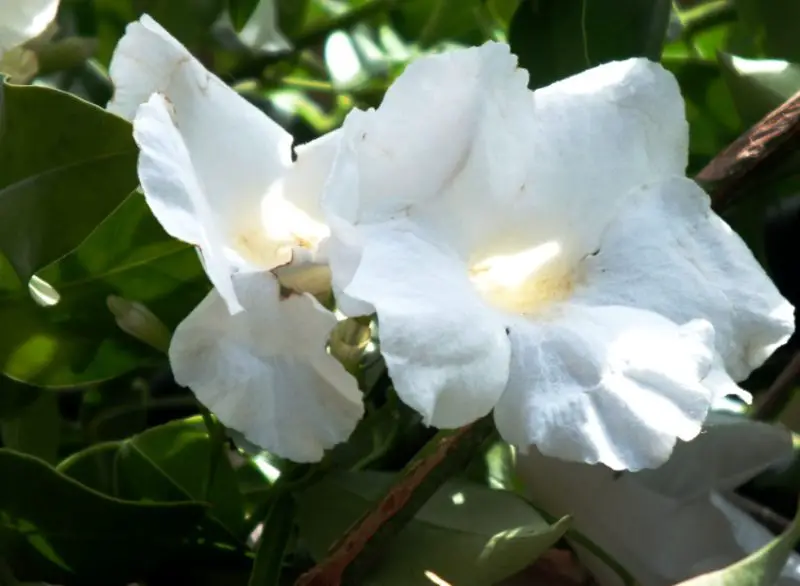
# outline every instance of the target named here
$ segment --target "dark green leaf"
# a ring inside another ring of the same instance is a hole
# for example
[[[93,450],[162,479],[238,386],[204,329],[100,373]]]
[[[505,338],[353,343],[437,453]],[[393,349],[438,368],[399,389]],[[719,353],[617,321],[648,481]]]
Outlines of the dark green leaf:
[[[512,50],[519,58],[520,65],[529,71],[531,88],[542,87],[605,62],[637,56],[643,56],[655,60],[660,58],[672,2],[665,0],[524,0],[517,9],[509,29],[509,40]]]
[[[56,468],[59,472],[76,480],[85,486],[107,495],[117,497],[118,493],[114,476],[114,468],[117,453],[122,442],[106,442],[94,445],[80,452],[75,453],[58,464]]]
[[[755,40],[756,44],[766,57],[777,58],[800,63],[800,45],[797,34],[797,24],[800,20],[800,4],[795,0],[736,0],[736,7],[739,13],[741,23]]]
[[[139,14],[147,13],[151,16],[181,42],[202,58],[211,40],[210,32],[212,24],[218,19],[225,5],[225,0],[137,0],[133,3]]]
[[[336,446],[328,456],[331,465],[340,469],[361,469],[381,459],[395,445],[405,411],[404,406],[400,405],[396,395],[390,394],[386,403],[379,409],[361,420],[347,442]]]
[[[732,55],[721,53],[719,59],[725,79],[731,92],[735,104],[745,126],[750,126],[758,121],[769,112],[774,109],[800,90],[800,66],[779,60],[758,60],[746,59]]]
[[[311,4],[311,0],[276,0],[278,3],[278,29],[290,38],[296,37],[300,35],[304,24],[307,19],[309,8]]]
[[[84,29],[82,33],[86,36],[95,36],[98,40],[97,58],[103,65],[108,66],[113,52],[119,39],[124,33],[126,25],[135,20],[138,16],[131,0],[95,0],[91,3],[94,13],[88,13],[94,17],[80,20]],[[83,3],[77,3],[79,7]]]
[[[5,374],[13,379],[45,387],[65,387],[107,380],[143,365],[164,362],[163,355],[128,335],[119,328],[106,304],[108,295],[113,294],[142,303],[169,326],[174,327],[204,295],[208,286],[196,253],[191,247],[169,238],[150,213],[141,195],[134,193],[74,252],[40,273],[41,280],[55,290],[55,304],[37,304],[32,302],[28,287],[16,280],[11,270],[0,256],[0,322],[4,326],[0,334],[0,359]]]
[[[0,250],[7,258],[22,283],[26,284],[34,272],[63,256],[78,246],[101,221],[112,212],[137,185],[136,166],[137,151],[129,123],[69,94],[44,87],[15,86],[4,83],[0,88]]]
[[[56,462],[61,433],[61,421],[58,405],[58,396],[51,393],[43,393],[35,401],[14,418],[4,421],[0,425],[3,446],[8,448],[34,456],[51,464]]]
[[[86,487],[58,472],[40,460],[5,449],[0,449],[0,477],[15,481],[0,483],[0,539],[6,539],[13,554],[9,559],[20,577],[61,583],[72,582],[79,576],[82,584],[111,584],[125,580],[130,583],[170,557],[184,542],[192,537],[196,525],[205,513],[205,507],[197,503],[136,503],[113,499]],[[31,561],[37,559],[50,562],[45,568],[40,561],[32,568]]]
[[[278,586],[284,558],[294,527],[295,504],[291,494],[284,493],[276,496],[263,521],[257,552],[249,582],[249,586]]]
[[[228,9],[234,28],[238,31],[242,29],[252,14],[259,1],[260,0],[228,0]]]
[[[366,577],[365,584],[385,586],[429,586],[431,582],[426,576],[426,570],[458,586],[490,586],[524,568],[558,541],[569,527],[566,519],[552,525],[545,522],[526,502],[509,492],[492,490],[482,486],[462,481],[449,481],[419,511],[413,520],[397,534],[378,567]],[[301,537],[318,559],[324,556],[332,543],[392,485],[393,475],[373,472],[332,474],[298,496],[298,521]]]
[[[688,59],[664,59],[663,65],[677,77],[686,105],[686,113],[690,129],[690,156],[689,175],[697,172],[724,148],[734,140],[745,128],[741,123],[728,88],[723,78],[720,66],[715,63],[702,60]]]
[[[116,462],[117,480],[121,497],[132,499],[148,499],[160,501],[183,501],[190,500],[208,502],[212,505],[209,513],[235,537],[241,538],[244,527],[244,501],[238,486],[238,482],[227,455],[227,449],[222,450],[210,440],[207,430],[200,416],[152,428],[124,442],[119,449]],[[213,453],[213,478],[209,488],[207,481],[212,462]]]
[[[443,40],[456,40],[471,44],[479,44],[482,40],[476,16],[480,0],[408,0],[400,3],[394,14],[398,32],[409,40],[417,42],[424,47]]]

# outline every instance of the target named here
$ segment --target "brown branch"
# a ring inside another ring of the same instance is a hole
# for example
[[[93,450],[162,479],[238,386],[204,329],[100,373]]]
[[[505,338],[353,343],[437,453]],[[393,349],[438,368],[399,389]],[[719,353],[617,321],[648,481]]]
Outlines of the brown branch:
[[[778,534],[782,533],[788,529],[791,524],[791,520],[785,518],[766,507],[734,492],[728,492],[724,494],[726,499],[752,517],[758,522],[763,525],[773,533]]]
[[[346,573],[351,583],[363,583],[354,575],[367,567],[372,556],[367,554],[381,548],[419,509],[442,484],[446,480],[465,466],[477,447],[487,438],[494,428],[492,418],[488,416],[439,439],[429,450],[424,450],[425,455],[414,459],[402,473],[400,478],[382,499],[348,530],[344,536],[332,547],[328,557],[298,579],[294,586],[341,586]]]
[[[720,153],[697,175],[696,180],[705,186],[711,195],[714,207],[718,211],[727,208],[753,185],[779,167],[800,145],[800,91],[780,106],[768,114]]]

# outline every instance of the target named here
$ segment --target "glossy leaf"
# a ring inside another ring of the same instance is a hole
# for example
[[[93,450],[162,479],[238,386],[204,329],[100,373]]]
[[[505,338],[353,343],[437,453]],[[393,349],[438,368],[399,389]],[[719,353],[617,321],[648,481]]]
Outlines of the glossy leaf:
[[[108,296],[114,294],[142,303],[170,327],[174,327],[204,296],[208,286],[196,252],[190,247],[167,236],[149,211],[141,195],[134,193],[108,218],[93,233],[77,250],[40,273],[41,280],[51,291],[50,300],[34,304],[28,287],[16,280],[9,266],[0,258],[0,322],[4,326],[0,332],[0,361],[5,375],[16,380],[49,388],[68,387],[112,379],[141,365],[164,363],[164,356],[122,331],[106,305]]]
[[[699,576],[681,583],[679,586],[771,586],[776,584],[783,568],[795,546],[800,540],[800,511],[790,526],[784,533],[768,544],[740,561],[720,570]]]
[[[90,488],[109,496],[118,497],[118,492],[114,475],[114,470],[116,457],[122,442],[105,442],[93,445],[86,449],[70,456],[58,464],[56,468],[59,472],[73,479]]]
[[[137,503],[114,499],[97,492],[60,473],[40,460],[6,449],[0,449],[0,477],[15,481],[0,483],[0,538],[5,539],[12,554],[8,559],[19,577],[63,583],[74,583],[79,576],[82,584],[108,584],[123,581],[131,582],[170,557],[193,534],[195,526],[205,512],[205,507],[198,503]]]
[[[727,54],[720,54],[719,59],[725,80],[729,87],[735,104],[744,124],[749,127],[800,90],[800,66],[781,60],[764,59],[754,60]]]
[[[490,586],[524,568],[555,543],[568,529],[568,518],[550,526],[525,502],[509,492],[492,490],[483,486],[462,481],[452,481],[445,484],[422,508],[411,522],[398,533],[380,564],[367,578],[366,584],[385,586],[429,586],[431,582],[425,572],[431,572],[448,582],[462,586]],[[298,520],[300,536],[317,558],[324,556],[331,544],[374,502],[388,489],[394,479],[391,474],[362,472],[335,474],[327,477],[298,496]]]
[[[666,0],[525,0],[517,8],[509,28],[509,40],[512,50],[519,58],[520,65],[530,71],[530,87],[538,88],[606,62],[637,56],[644,56],[657,61],[660,57],[672,3]]]
[[[15,86],[4,83],[0,88],[0,239],[0,250],[7,258],[22,283],[26,283],[36,271],[65,255],[78,246],[101,221],[112,212],[137,185],[136,166],[137,151],[129,123],[69,94],[44,87]]]
[[[144,499],[162,501],[193,501],[210,502],[210,515],[221,524],[234,536],[241,537],[244,526],[244,500],[239,490],[237,478],[228,458],[226,446],[215,446],[211,440],[201,418],[194,417],[186,420],[174,421],[148,430],[122,443],[117,454],[116,463],[117,481],[121,497],[132,499]],[[210,487],[206,485],[213,456],[214,460],[212,481]]]

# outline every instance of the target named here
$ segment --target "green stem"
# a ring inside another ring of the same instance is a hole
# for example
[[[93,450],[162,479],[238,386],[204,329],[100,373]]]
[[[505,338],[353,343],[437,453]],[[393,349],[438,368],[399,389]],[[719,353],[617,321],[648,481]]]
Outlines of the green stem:
[[[198,406],[209,435],[210,442],[208,471],[203,486],[203,500],[209,501],[211,491],[219,464],[220,459],[225,457],[226,436],[224,428],[208,409],[198,402]]]
[[[252,571],[249,579],[248,586],[275,586],[279,584],[284,558],[289,547],[294,529],[294,502],[290,494],[284,492],[271,501],[269,509],[265,513],[261,532]]]
[[[679,18],[683,27],[682,36],[686,39],[691,39],[697,34],[715,26],[728,23],[736,20],[737,16],[736,10],[734,4],[729,0],[718,0],[718,1],[707,3],[695,8],[678,12]]]

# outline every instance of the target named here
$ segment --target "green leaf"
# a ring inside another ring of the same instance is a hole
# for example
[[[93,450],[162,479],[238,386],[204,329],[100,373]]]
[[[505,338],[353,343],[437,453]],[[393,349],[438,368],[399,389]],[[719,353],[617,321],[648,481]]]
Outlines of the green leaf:
[[[211,506],[208,514],[236,538],[243,538],[244,520],[244,500],[238,486],[238,480],[225,450],[221,450],[210,440],[208,432],[200,416],[184,420],[174,421],[148,430],[124,442],[120,447],[116,461],[117,480],[120,494],[123,498],[165,501],[208,501]],[[214,454],[213,478],[209,488],[206,483]]]
[[[106,305],[108,296],[113,294],[142,303],[170,327],[174,327],[206,293],[208,285],[195,250],[186,244],[171,239],[153,217],[140,194],[134,193],[73,253],[39,273],[39,286],[49,286],[51,302],[37,304],[32,301],[28,286],[16,280],[9,266],[0,258],[0,322],[4,326],[0,332],[0,362],[5,375],[15,380],[50,388],[72,387],[111,379],[140,366],[164,363],[164,356],[121,330]]]
[[[118,497],[118,492],[114,475],[114,470],[117,453],[123,442],[104,442],[89,447],[68,457],[58,464],[56,468],[59,472],[79,482],[85,486],[112,497]]]
[[[250,586],[278,586],[284,559],[294,528],[295,503],[293,497],[286,492],[276,496],[263,521],[262,528],[252,572],[248,584]]]
[[[568,517],[551,526],[522,499],[507,491],[495,491],[479,485],[461,481],[449,481],[420,510],[414,519],[396,535],[380,564],[366,579],[365,585],[396,586],[431,586],[425,572],[431,572],[448,582],[462,586],[489,586],[523,569],[559,540],[568,528]],[[323,557],[332,543],[392,485],[392,474],[369,472],[332,474],[298,495],[298,521],[301,537],[317,559]]]
[[[392,393],[384,405],[375,411],[362,418],[347,441],[334,447],[327,457],[332,467],[340,469],[361,469],[380,460],[395,446],[406,411],[405,406],[399,403],[396,395]]]
[[[398,32],[407,39],[415,41],[424,47],[443,40],[458,41],[470,44],[479,44],[483,39],[479,30],[476,15],[480,0],[408,0],[400,3],[393,13],[395,24]]]
[[[749,127],[800,90],[800,66],[785,61],[762,59],[758,60],[746,59],[732,55],[721,53],[719,59],[725,80],[729,87],[735,104],[744,124]]]
[[[72,95],[45,87],[4,85],[0,86],[0,221],[0,250],[7,258],[22,283],[26,284],[34,272],[63,256],[78,246],[101,221],[112,212],[137,185],[136,165],[137,151],[128,122]]]
[[[83,20],[83,35],[98,38],[97,58],[105,67],[109,65],[113,51],[118,41],[124,33],[126,25],[135,20],[138,16],[131,0],[94,0],[92,3],[86,3],[82,8],[81,3],[76,3],[76,8],[86,10],[90,17]]]
[[[227,7],[235,30],[240,31],[244,26],[253,13],[260,0],[228,0]]]
[[[795,62],[800,62],[800,44],[797,39],[797,24],[800,20],[800,4],[795,0],[736,0],[736,7],[740,17],[740,22],[755,40],[757,46],[766,57],[784,59]]]
[[[0,449],[0,478],[14,480],[0,483],[0,541],[4,541],[16,574],[21,578],[59,583],[74,583],[79,575],[82,584],[104,584],[132,582],[171,557],[194,532],[194,528],[205,512],[205,507],[197,503],[136,503],[113,499],[84,486],[62,474],[38,459],[6,449]]]
[[[299,36],[307,19],[308,14],[311,3],[311,0],[274,0],[278,2],[278,29],[291,38]]]
[[[780,574],[795,546],[800,540],[800,510],[791,525],[783,534],[765,546],[738,562],[720,570],[699,576],[681,583],[679,586],[771,586],[777,583]]]
[[[721,68],[718,64],[702,60],[664,58],[663,65],[677,77],[686,105],[686,113],[690,129],[690,154],[689,175],[696,173],[745,129],[741,123],[729,90],[723,78]]]
[[[41,395],[30,405],[15,418],[0,423],[0,430],[4,447],[31,455],[49,463],[55,463],[57,459],[61,428],[61,420],[59,412],[57,395],[50,393],[46,393]]]
[[[539,88],[603,63],[638,56],[659,60],[669,18],[671,2],[666,0],[525,0],[518,7],[509,27],[509,40],[512,50],[519,58],[519,64],[530,72],[530,88]]]
[[[225,5],[225,0],[138,0],[136,6],[139,14],[147,13],[151,16],[181,42],[191,50],[196,52],[202,57],[211,42],[211,28],[213,24],[219,17]]]

